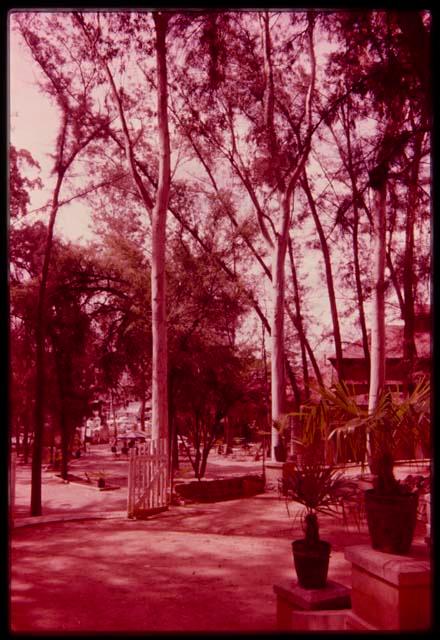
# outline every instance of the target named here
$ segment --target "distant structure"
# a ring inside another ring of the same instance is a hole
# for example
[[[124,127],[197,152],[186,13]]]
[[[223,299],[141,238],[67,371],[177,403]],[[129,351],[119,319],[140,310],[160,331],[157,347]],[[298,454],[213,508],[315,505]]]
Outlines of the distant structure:
[[[403,325],[391,324],[386,326],[385,333],[386,362],[385,369],[385,384],[391,388],[401,390],[404,377],[403,360],[404,329]],[[369,382],[369,374],[361,341],[357,341],[346,346],[343,350],[343,363],[344,381],[355,396],[362,396],[368,394]],[[415,371],[429,375],[431,368],[431,315],[428,307],[418,311],[415,320],[414,338],[416,348]],[[336,357],[332,355],[329,359],[333,367],[333,382],[335,381]],[[368,337],[369,344],[371,344],[371,336],[370,331]]]

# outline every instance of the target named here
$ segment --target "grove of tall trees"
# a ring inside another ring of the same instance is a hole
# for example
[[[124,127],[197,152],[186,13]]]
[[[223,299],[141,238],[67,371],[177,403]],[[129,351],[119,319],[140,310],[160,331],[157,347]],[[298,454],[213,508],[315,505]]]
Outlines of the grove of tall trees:
[[[40,515],[42,452],[50,423],[61,435],[64,476],[67,472],[69,440],[86,415],[93,384],[115,397],[124,374],[141,403],[152,402],[152,436],[167,439],[173,464],[177,464],[178,433],[191,435],[191,461],[197,478],[204,475],[208,456],[226,421],[247,403],[271,435],[270,456],[283,441],[279,426],[287,412],[298,409],[324,380],[344,380],[344,347],[352,341],[361,344],[370,375],[370,409],[385,383],[385,324],[400,318],[404,325],[403,365],[406,389],[412,388],[417,354],[414,334],[416,310],[431,303],[430,181],[431,107],[430,13],[426,11],[382,10],[195,10],[31,11],[11,13],[10,28],[16,50],[30,55],[40,98],[56,107],[50,179],[44,184],[39,173],[42,160],[36,147],[16,148],[12,130],[9,157],[10,329],[11,341],[11,434],[21,434],[26,452],[32,435],[32,515]],[[57,226],[61,209],[74,217],[78,205],[89,210],[94,236],[81,243],[64,240]],[[37,214],[31,212],[36,190],[45,192],[48,204]],[[329,374],[328,356],[335,356],[335,372]]]

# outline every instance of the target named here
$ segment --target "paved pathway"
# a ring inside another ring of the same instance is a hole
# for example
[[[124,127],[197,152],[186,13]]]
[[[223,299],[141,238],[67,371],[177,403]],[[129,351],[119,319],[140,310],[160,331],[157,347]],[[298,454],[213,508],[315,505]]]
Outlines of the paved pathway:
[[[13,629],[17,631],[61,633],[191,631],[273,631],[275,627],[275,601],[272,584],[287,579],[295,581],[290,541],[302,535],[299,520],[289,518],[284,502],[273,492],[249,498],[209,504],[191,504],[176,506],[145,521],[131,521],[125,515],[126,489],[104,492],[84,485],[64,484],[51,473],[45,472],[43,486],[44,517],[59,521],[46,523],[41,519],[31,518],[32,526],[18,526],[11,532],[11,612]],[[366,529],[344,528],[333,518],[321,517],[321,536],[332,543],[329,578],[350,586],[350,566],[344,557],[344,546],[369,542]],[[16,525],[27,524],[29,469],[18,466]],[[98,451],[71,466],[79,473],[83,465],[94,465],[102,454]],[[227,474],[228,461],[217,462],[213,474]],[[415,543],[423,544],[424,527],[419,527]],[[59,520],[66,517],[84,518],[68,522]],[[105,514],[108,519],[89,519]],[[115,462],[120,470],[125,463]],[[293,508],[292,517],[299,513]]]

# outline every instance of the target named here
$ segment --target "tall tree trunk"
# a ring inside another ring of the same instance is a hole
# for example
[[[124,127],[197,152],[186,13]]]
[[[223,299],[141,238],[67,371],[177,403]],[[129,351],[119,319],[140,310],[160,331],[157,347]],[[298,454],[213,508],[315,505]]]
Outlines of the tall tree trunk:
[[[167,84],[166,39],[168,15],[160,11],[152,11],[156,35],[157,113],[157,126],[159,146],[159,171],[155,201],[153,202],[140,176],[121,97],[109,67],[102,55],[97,54],[108,80],[117,108],[124,138],[124,148],[133,181],[148,212],[151,212],[152,234],[151,293],[152,323],[152,438],[168,439],[167,347],[166,294],[165,254],[166,250],[166,223],[170,186],[170,145],[168,125],[168,99]],[[95,46],[81,14],[75,12],[74,15],[89,42]]]
[[[389,241],[389,245],[386,251],[386,264],[390,273],[390,277],[397,297],[402,318],[406,317],[405,316],[405,308],[404,299],[398,279],[397,274],[394,267],[391,255],[391,247]]]
[[[373,228],[372,272],[373,276],[371,321],[371,359],[368,408],[369,412],[373,412],[377,405],[378,398],[384,387],[385,379],[385,280],[385,245],[386,223],[386,206],[387,186],[385,178],[380,185],[374,191]]]
[[[141,431],[146,431],[145,427],[146,405],[146,399],[145,390],[146,389],[142,388],[142,393],[140,403],[140,425]]]
[[[423,133],[418,133],[415,140],[413,161],[411,168],[406,217],[405,232],[405,247],[403,271],[404,315],[404,331],[403,354],[404,376],[404,387],[406,392],[410,392],[413,379],[414,362],[417,355],[414,336],[415,326],[414,297],[414,267],[413,263],[414,257],[414,228],[418,196],[418,181],[419,169],[422,152]]]
[[[59,163],[57,179],[53,195],[45,247],[43,265],[37,305],[35,337],[36,343],[36,353],[35,368],[36,372],[35,383],[34,428],[34,437],[32,459],[31,484],[31,499],[30,512],[31,516],[38,516],[42,514],[41,491],[42,452],[44,429],[44,402],[45,380],[45,353],[46,331],[46,295],[50,261],[52,249],[54,227],[59,205],[59,195],[66,168]],[[60,144],[61,150],[60,156],[62,157],[67,126],[67,118],[64,113]]]
[[[152,313],[152,438],[168,438],[168,399],[167,368],[167,330],[165,289],[166,285],[165,262],[166,240],[166,217],[169,197],[170,183],[170,146],[168,126],[167,99],[166,37],[168,17],[163,12],[153,12],[156,34],[157,96],[158,131],[159,143],[159,178],[155,204],[152,213],[152,254],[151,277]]]
[[[23,438],[23,460],[24,464],[28,464],[29,448],[29,424],[32,419],[32,413],[29,409],[25,418]]]
[[[284,265],[287,246],[286,238],[281,235],[277,237],[273,254],[272,275],[272,310],[271,333],[271,417],[272,421],[271,430],[271,456],[274,460],[274,449],[281,443],[280,435],[273,423],[279,420],[285,410],[285,365],[284,342],[284,310],[285,282]]]
[[[294,258],[292,242],[290,236],[288,240],[288,245],[292,279],[293,283],[294,294],[295,314],[298,334],[300,339],[300,344],[303,375],[304,391],[306,401],[310,398],[310,384],[307,360],[305,342],[305,334],[301,311],[301,305],[299,291],[299,286],[296,267]]]
[[[353,247],[354,265],[356,289],[358,306],[359,321],[361,329],[363,350],[366,366],[367,376],[370,376],[370,350],[368,342],[368,334],[366,322],[364,303],[364,298],[362,286],[361,277],[359,258],[359,242],[358,238],[359,224],[359,211],[357,205],[354,205],[353,241]]]
[[[304,170],[302,184],[308,200],[320,241],[324,261],[328,294],[332,319],[334,340],[336,357],[336,367],[339,380],[344,379],[343,362],[342,345],[338,314],[332,269],[329,248],[322,225],[320,221],[316,206],[308,181],[306,172]]]
[[[62,479],[67,480],[68,476],[68,457],[69,449],[70,433],[68,417],[65,407],[65,401],[64,394],[60,394],[60,420],[61,442],[61,475]]]
[[[358,305],[359,321],[361,329],[363,350],[366,364],[367,375],[370,376],[370,350],[368,342],[368,334],[365,315],[363,290],[362,286],[360,269],[359,254],[359,201],[360,197],[357,185],[355,171],[353,164],[353,155],[350,131],[350,114],[351,104],[350,97],[347,98],[347,114],[342,107],[341,109],[343,125],[347,141],[347,168],[350,178],[353,200],[353,251],[354,267],[356,290]]]
[[[259,214],[259,221],[262,232],[272,249],[272,289],[273,301],[271,331],[271,392],[272,396],[271,435],[271,458],[275,458],[275,448],[281,441],[280,435],[273,423],[281,418],[285,410],[285,366],[284,343],[285,277],[285,259],[291,219],[291,209],[295,188],[303,170],[310,151],[312,131],[312,100],[315,86],[316,66],[313,38],[315,16],[311,11],[307,13],[308,21],[307,33],[308,37],[311,72],[305,103],[304,119],[307,130],[296,164],[285,180],[281,174],[278,155],[278,143],[274,125],[274,90],[269,20],[267,12],[264,17],[264,31],[263,35],[266,88],[264,97],[265,107],[265,122],[268,139],[268,147],[275,170],[275,175],[281,198],[281,208],[279,225],[275,225],[275,236],[270,242],[266,225]]]
[[[401,99],[398,95],[389,106],[388,120],[383,137],[378,149],[376,165],[369,173],[369,183],[374,195],[372,223],[373,248],[372,261],[372,293],[370,376],[368,410],[371,414],[376,408],[380,395],[384,388],[385,380],[386,355],[385,334],[385,275],[386,253],[386,211],[388,174],[390,165],[402,149],[402,140],[397,134],[401,125],[402,109]],[[369,456],[375,456],[369,441]]]
[[[116,416],[115,411],[114,400],[113,393],[113,389],[114,388],[110,387],[110,410],[112,417],[114,433],[114,437],[117,438],[118,433],[117,428]],[[116,443],[115,441],[115,445],[116,447]]]
[[[177,432],[177,427],[175,417],[175,408],[173,399],[174,397],[174,383],[175,375],[172,367],[168,374],[168,409],[169,431],[169,459],[170,471],[171,487],[173,483],[174,470],[176,472],[179,468],[179,456]]]
[[[263,430],[266,431],[268,427],[270,419],[270,392],[269,379],[267,359],[267,355],[265,341],[265,331],[266,329],[264,323],[262,323],[262,357],[263,365],[264,387],[265,411],[265,415],[266,421]]]

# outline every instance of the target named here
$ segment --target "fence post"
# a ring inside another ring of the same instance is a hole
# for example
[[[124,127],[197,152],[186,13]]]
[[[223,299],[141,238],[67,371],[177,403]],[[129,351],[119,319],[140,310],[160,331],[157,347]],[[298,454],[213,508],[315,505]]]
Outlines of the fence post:
[[[133,514],[133,508],[134,500],[133,496],[134,488],[134,484],[133,479],[135,462],[134,457],[135,452],[133,448],[129,450],[128,465],[128,484],[127,507],[127,517],[131,518]]]

